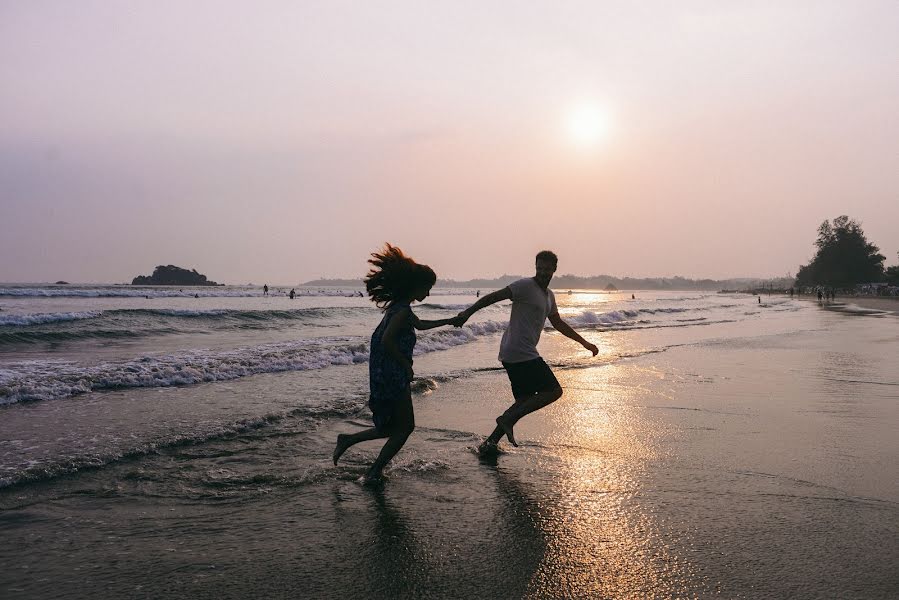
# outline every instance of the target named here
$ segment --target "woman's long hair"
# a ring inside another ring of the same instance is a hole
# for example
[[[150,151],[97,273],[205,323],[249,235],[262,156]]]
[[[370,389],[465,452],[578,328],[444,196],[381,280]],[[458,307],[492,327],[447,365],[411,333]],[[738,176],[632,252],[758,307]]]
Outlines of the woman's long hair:
[[[436,274],[430,267],[417,263],[411,258],[405,255],[401,249],[386,242],[384,249],[379,252],[372,253],[368,263],[372,265],[364,281],[368,295],[380,307],[385,307],[400,299],[408,299],[415,290],[421,287],[432,287],[436,281]]]

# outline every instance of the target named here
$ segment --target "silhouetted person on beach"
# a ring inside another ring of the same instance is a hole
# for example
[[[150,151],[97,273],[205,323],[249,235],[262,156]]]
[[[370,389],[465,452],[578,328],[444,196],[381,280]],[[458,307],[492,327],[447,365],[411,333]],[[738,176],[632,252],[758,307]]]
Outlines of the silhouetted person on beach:
[[[267,297],[269,289],[266,283],[263,287],[263,295]]]
[[[499,358],[509,377],[514,398],[514,404],[496,419],[497,427],[479,447],[479,453],[493,452],[504,434],[514,446],[518,446],[513,433],[514,425],[523,417],[552,403],[562,397],[563,391],[554,374],[538,353],[536,347],[547,318],[557,331],[581,344],[596,357],[599,349],[576,333],[559,315],[553,292],[547,288],[557,267],[558,258],[553,252],[545,250],[536,255],[535,277],[518,280],[500,290],[487,294],[467,309],[459,313],[458,317],[465,323],[477,310],[503,300],[512,300],[512,308],[509,323],[501,342]]]
[[[289,293],[289,297],[290,299],[294,299],[295,297],[295,289],[291,289],[291,290]]]
[[[635,300],[635,296],[636,295],[632,294],[632,300]]]
[[[450,324],[460,326],[464,320],[458,318],[426,321],[418,319],[409,307],[413,300],[422,301],[427,297],[436,280],[435,272],[426,265],[418,264],[395,246],[387,244],[381,252],[372,254],[368,262],[373,266],[365,280],[367,292],[373,301],[386,312],[371,338],[369,366],[370,392],[369,405],[375,427],[352,434],[339,434],[332,459],[336,466],[341,455],[352,445],[369,440],[388,438],[379,455],[363,478],[364,484],[381,480],[383,469],[402,447],[415,427],[411,393],[411,382],[414,376],[412,355],[416,340],[415,329],[424,330]]]

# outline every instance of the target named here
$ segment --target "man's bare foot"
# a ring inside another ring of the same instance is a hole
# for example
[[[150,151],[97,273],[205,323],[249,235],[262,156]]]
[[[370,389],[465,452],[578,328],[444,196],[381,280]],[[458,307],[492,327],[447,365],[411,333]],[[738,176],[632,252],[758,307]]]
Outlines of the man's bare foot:
[[[477,450],[477,454],[481,457],[486,457],[493,456],[499,453],[499,449],[497,443],[491,440],[487,439],[478,446]]]
[[[497,425],[501,428],[513,446],[518,447],[518,443],[516,441],[514,437],[513,429],[513,425],[505,420],[504,416],[498,416],[496,420]]]
[[[336,466],[340,457],[346,450],[351,445],[348,439],[350,436],[346,434],[339,434],[337,438],[337,443],[333,452],[332,456],[334,465]]]

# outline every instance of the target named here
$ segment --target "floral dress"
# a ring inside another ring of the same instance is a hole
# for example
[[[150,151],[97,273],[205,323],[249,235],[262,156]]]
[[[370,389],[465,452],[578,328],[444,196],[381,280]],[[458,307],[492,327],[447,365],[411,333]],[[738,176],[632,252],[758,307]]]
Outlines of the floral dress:
[[[388,354],[382,342],[383,336],[389,322],[395,315],[410,308],[409,303],[396,303],[387,308],[381,322],[374,332],[371,339],[369,364],[370,386],[369,406],[372,412],[375,427],[380,429],[388,425],[398,400],[409,396],[411,383],[403,366]],[[416,341],[415,331],[410,320],[397,334],[396,343],[399,351],[411,364],[413,351]]]

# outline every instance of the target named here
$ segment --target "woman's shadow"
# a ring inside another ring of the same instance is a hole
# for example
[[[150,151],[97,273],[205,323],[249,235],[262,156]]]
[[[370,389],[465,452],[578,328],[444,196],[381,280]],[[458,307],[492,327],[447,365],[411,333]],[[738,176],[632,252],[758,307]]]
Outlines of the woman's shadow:
[[[411,489],[387,486],[367,488],[359,495],[353,491],[355,509],[340,512],[337,525],[344,555],[342,580],[346,590],[344,597],[356,597],[364,591],[368,597],[526,597],[547,553],[547,537],[542,524],[545,518],[539,489],[516,470],[498,468],[494,457],[484,460],[470,483],[474,491],[453,490],[458,499],[448,511],[446,503],[434,506],[428,494],[414,498],[409,496]]]
[[[366,489],[373,509],[374,521],[372,525],[370,545],[367,551],[366,568],[368,572],[368,581],[371,597],[407,597],[425,594],[432,582],[432,570],[428,560],[428,555],[417,538],[412,527],[389,499],[384,486],[377,486]]]

